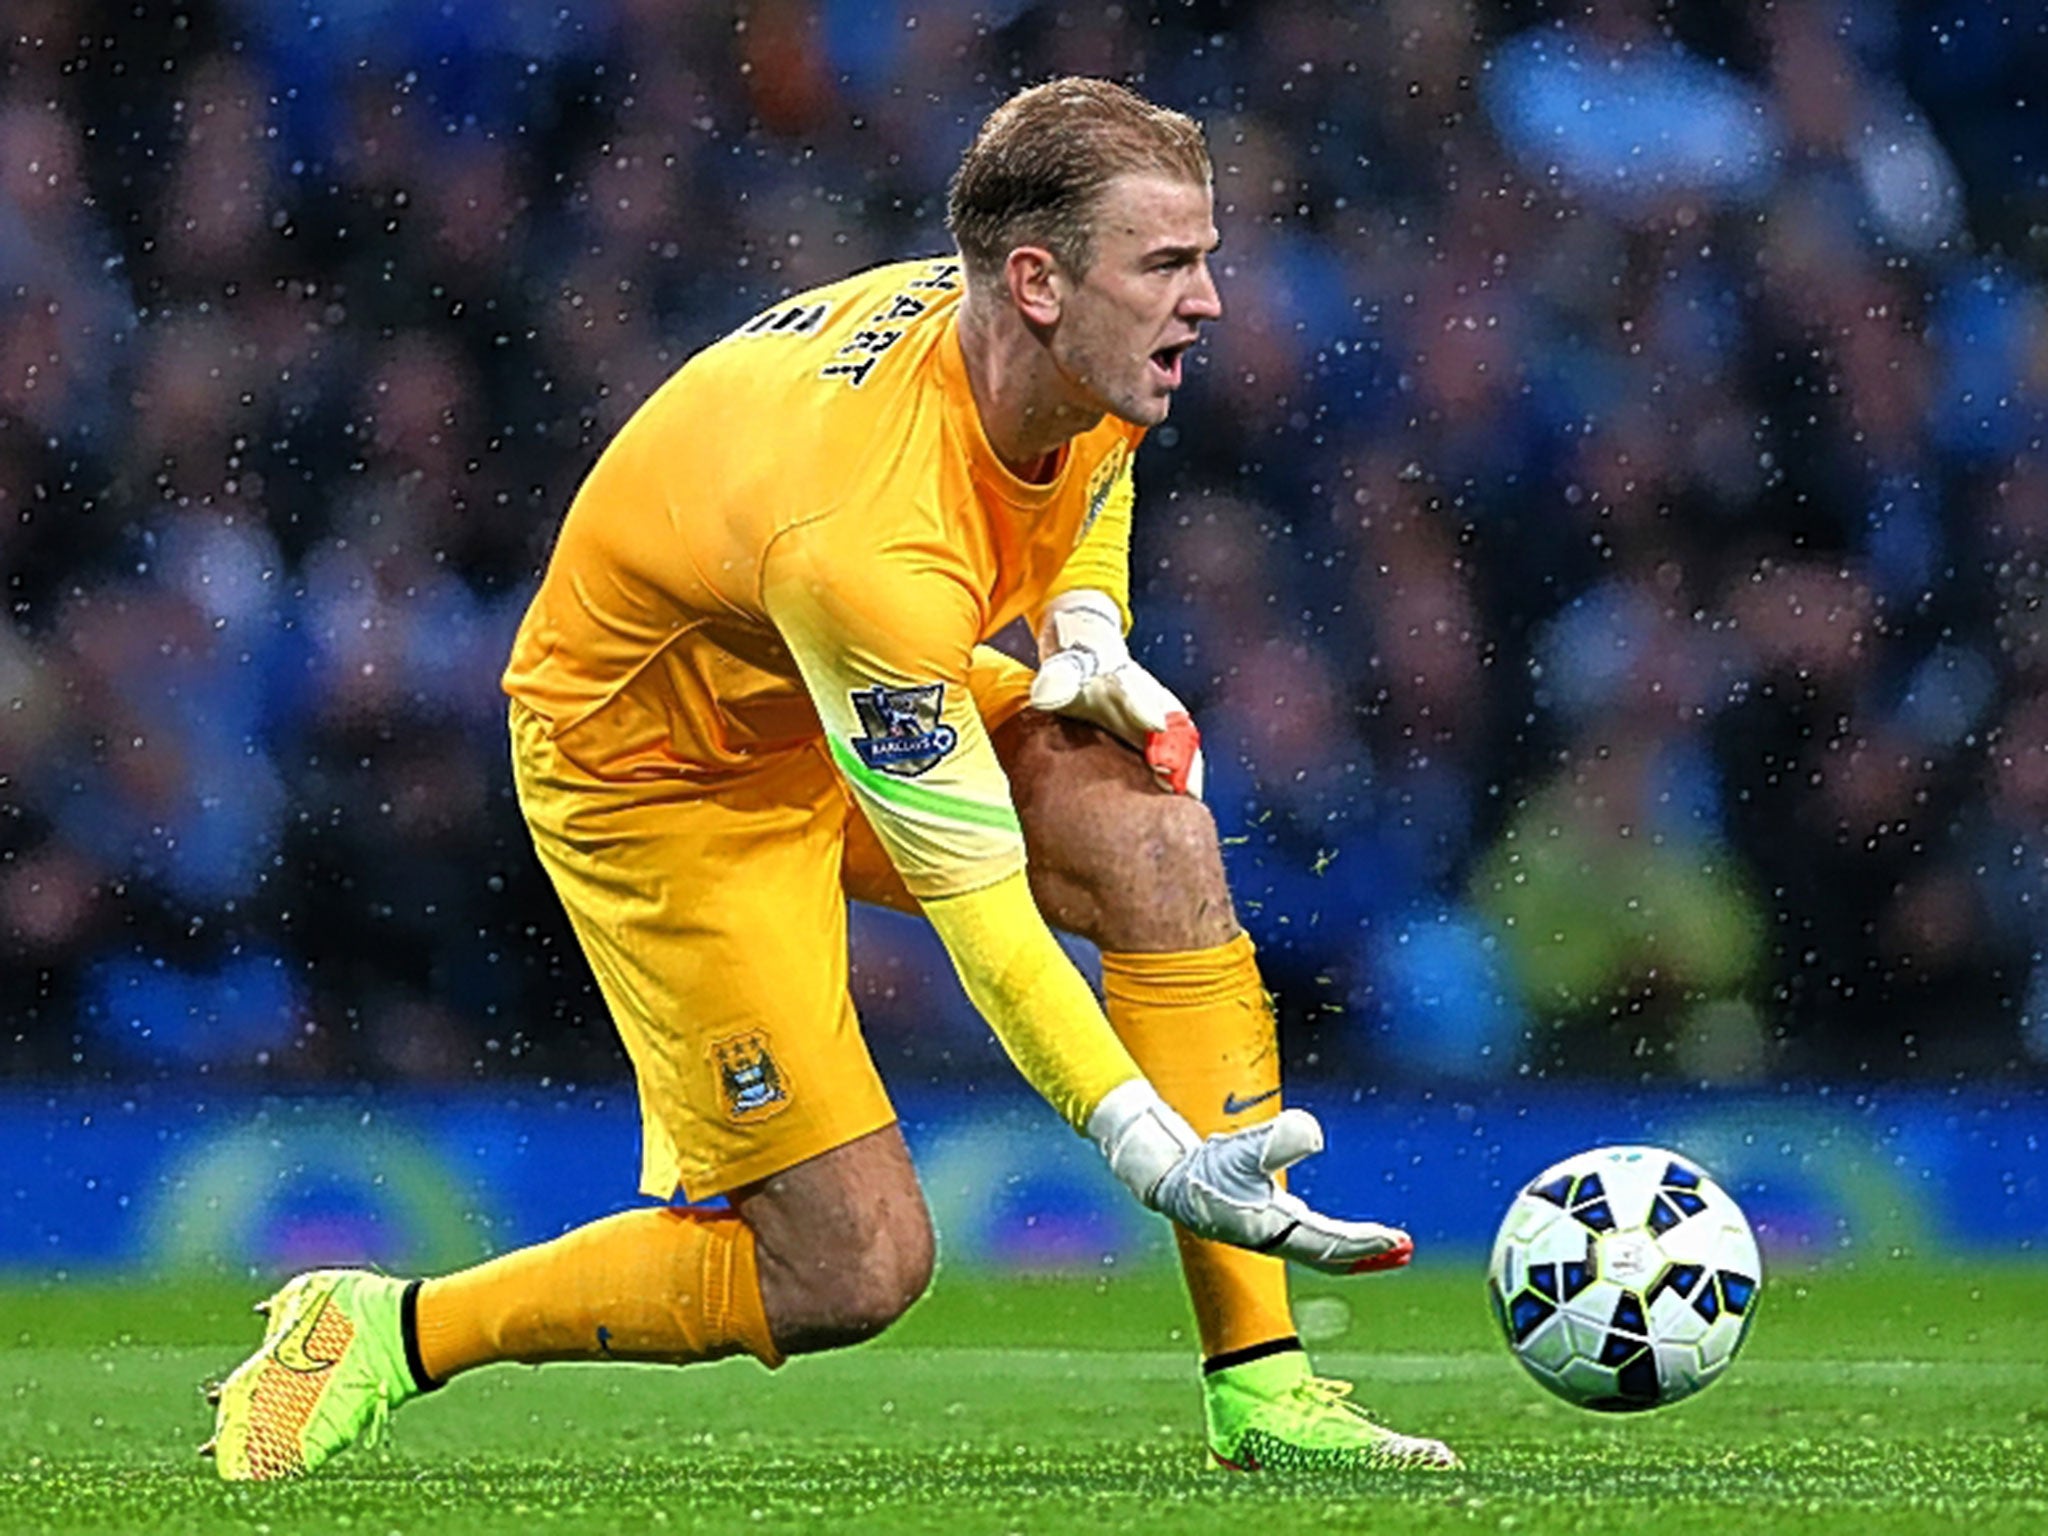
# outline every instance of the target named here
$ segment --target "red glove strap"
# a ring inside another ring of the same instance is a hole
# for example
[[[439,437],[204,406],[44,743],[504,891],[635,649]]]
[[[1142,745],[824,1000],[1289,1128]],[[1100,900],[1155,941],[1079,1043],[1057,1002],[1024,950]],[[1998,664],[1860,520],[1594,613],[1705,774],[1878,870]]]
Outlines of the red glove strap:
[[[1187,711],[1177,711],[1168,714],[1166,730],[1153,733],[1148,737],[1144,752],[1146,760],[1164,785],[1175,793],[1187,794],[1191,769],[1200,748],[1200,734]]]
[[[1384,1271],[1405,1266],[1411,1261],[1414,1251],[1412,1239],[1405,1238],[1396,1247],[1376,1256],[1359,1260],[1351,1266],[1349,1272],[1354,1274]]]

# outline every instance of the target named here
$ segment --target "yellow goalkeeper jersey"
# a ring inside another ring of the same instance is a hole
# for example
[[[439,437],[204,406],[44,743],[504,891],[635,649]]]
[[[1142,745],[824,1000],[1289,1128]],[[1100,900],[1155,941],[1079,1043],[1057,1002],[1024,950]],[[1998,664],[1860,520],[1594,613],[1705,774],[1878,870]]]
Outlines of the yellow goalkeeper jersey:
[[[969,386],[955,321],[964,278],[955,258],[889,265],[779,302],[692,358],[641,407],[602,454],[574,501],[503,675],[506,692],[536,712],[566,757],[604,779],[690,781],[713,793],[776,754],[826,745],[912,892],[923,899],[979,889],[1021,866],[1024,849],[1009,791],[967,687],[973,647],[1070,586],[1104,587],[1126,604],[1132,456],[1143,430],[1108,417],[1065,445],[1051,481],[1026,483],[1003,466],[986,438]]]

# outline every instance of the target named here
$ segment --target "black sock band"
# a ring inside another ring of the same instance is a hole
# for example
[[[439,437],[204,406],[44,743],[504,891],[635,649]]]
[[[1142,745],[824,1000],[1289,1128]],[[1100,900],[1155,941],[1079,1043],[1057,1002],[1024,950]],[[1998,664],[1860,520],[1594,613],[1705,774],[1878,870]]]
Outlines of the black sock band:
[[[435,1390],[442,1384],[431,1379],[426,1372],[419,1344],[417,1317],[418,1297],[423,1281],[415,1278],[407,1284],[401,1295],[400,1314],[400,1326],[406,1362],[415,1385],[422,1393]]]
[[[1205,1359],[1202,1369],[1205,1376],[1285,1352],[1300,1352],[1304,1348],[1298,1336],[1289,1335],[1239,1349],[1225,1352]]]

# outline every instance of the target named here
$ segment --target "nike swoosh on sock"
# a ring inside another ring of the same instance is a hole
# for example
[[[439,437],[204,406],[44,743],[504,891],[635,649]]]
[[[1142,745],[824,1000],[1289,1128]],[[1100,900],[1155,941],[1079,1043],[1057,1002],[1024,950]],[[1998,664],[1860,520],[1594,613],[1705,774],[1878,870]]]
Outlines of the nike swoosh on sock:
[[[1278,1086],[1262,1093],[1246,1098],[1240,1098],[1233,1092],[1227,1096],[1222,1107],[1225,1115],[1235,1115],[1250,1109],[1275,1097],[1282,1091]]]

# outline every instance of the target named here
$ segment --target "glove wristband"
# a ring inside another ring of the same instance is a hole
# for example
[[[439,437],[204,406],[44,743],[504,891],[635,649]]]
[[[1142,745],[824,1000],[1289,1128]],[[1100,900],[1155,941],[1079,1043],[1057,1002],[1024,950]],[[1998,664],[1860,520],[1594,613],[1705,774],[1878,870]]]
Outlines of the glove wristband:
[[[1061,651],[1071,648],[1085,649],[1105,664],[1100,670],[1109,670],[1128,657],[1119,613],[1111,606],[1098,606],[1084,593],[1069,593],[1057,598],[1044,614],[1037,638],[1041,663]]]
[[[1167,1173],[1200,1146],[1200,1140],[1182,1116],[1168,1106],[1149,1081],[1138,1076],[1113,1088],[1090,1114],[1084,1130],[1103,1155],[1112,1173],[1146,1206],[1157,1209],[1154,1196]]]

